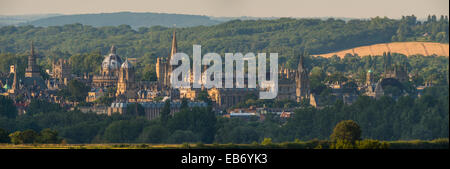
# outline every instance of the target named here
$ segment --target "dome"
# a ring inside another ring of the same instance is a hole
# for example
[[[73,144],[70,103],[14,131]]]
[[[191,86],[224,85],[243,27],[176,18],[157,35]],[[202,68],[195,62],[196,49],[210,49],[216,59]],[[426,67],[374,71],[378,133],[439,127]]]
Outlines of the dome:
[[[127,69],[132,68],[132,65],[128,60],[127,58],[125,61],[121,66],[121,68]]]
[[[114,45],[111,47],[111,51],[109,55],[105,56],[105,57],[102,63],[102,68],[105,69],[119,69],[122,63],[122,61],[120,57],[116,54],[116,49]]]

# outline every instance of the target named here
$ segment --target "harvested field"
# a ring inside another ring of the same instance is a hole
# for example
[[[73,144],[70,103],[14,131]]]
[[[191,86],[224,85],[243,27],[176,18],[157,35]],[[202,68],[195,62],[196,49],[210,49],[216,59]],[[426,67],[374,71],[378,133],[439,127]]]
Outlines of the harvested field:
[[[394,42],[390,43],[385,43],[358,47],[350,49],[330,53],[315,55],[312,56],[320,56],[328,58],[336,55],[342,58],[348,53],[353,54],[358,54],[359,56],[376,55],[381,55],[385,52],[398,53],[403,54],[407,56],[419,54],[426,56],[432,55],[434,54],[440,56],[449,56],[449,44],[436,43],[432,42]]]

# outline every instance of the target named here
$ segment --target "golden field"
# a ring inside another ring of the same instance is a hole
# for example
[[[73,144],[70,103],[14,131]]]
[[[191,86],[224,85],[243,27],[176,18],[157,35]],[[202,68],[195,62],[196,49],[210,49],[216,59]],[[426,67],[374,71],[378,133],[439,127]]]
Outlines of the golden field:
[[[366,56],[370,55],[374,56],[377,55],[381,55],[385,52],[398,53],[403,54],[407,56],[414,55],[418,54],[426,56],[432,55],[434,54],[440,56],[449,56],[449,44],[436,43],[432,42],[394,42],[390,43],[384,43],[366,46],[363,46],[345,50],[342,50],[337,52],[315,55],[312,56],[321,56],[327,58],[332,57],[334,54],[342,58],[348,53],[353,54],[357,54],[360,56]]]

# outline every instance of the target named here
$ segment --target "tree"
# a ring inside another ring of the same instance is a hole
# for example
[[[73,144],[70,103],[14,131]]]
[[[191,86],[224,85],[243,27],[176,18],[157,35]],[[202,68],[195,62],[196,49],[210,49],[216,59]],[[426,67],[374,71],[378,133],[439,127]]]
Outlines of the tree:
[[[29,129],[27,130],[26,130],[21,133],[22,135],[23,142],[24,144],[31,143],[35,143],[37,140],[39,135],[38,134],[38,133],[33,130]]]
[[[3,116],[9,118],[15,118],[17,115],[17,110],[14,104],[13,100],[10,99],[4,96],[0,96],[0,116]]]
[[[58,137],[58,132],[56,130],[52,130],[48,128],[45,129],[40,132],[40,134],[38,140],[39,143],[50,144],[56,144],[61,142],[61,141]]]
[[[332,141],[342,140],[345,142],[355,143],[355,141],[360,140],[361,134],[360,126],[355,122],[351,120],[346,120],[338,123],[335,127],[330,137]]]
[[[45,100],[33,99],[32,99],[27,109],[26,114],[29,115],[34,115],[42,113],[60,112],[63,110],[60,106],[59,104],[49,102]]]
[[[214,113],[208,108],[200,108],[196,107],[191,109],[185,109],[178,112],[169,120],[166,126],[172,131],[181,130],[188,130],[192,131],[197,134],[198,134],[202,142],[206,143],[210,143],[214,141],[214,137],[216,130],[215,126],[216,124],[216,117]]]
[[[137,138],[142,131],[142,128],[144,124],[143,121],[137,120],[119,120],[121,121],[116,121],[111,123],[105,130],[104,135],[103,134],[104,141],[111,143],[126,143],[135,142]]]
[[[188,105],[188,99],[186,98],[182,98],[180,109],[181,110],[188,109],[189,108]]]
[[[34,130],[31,130],[30,129],[23,131],[24,132],[18,131],[14,132],[9,135],[10,138],[12,143],[15,144],[27,144],[34,143],[37,141],[38,135]]]
[[[21,144],[25,143],[23,141],[23,137],[21,132],[20,131],[16,131],[16,132],[9,134],[9,138],[10,136],[11,143],[16,144]]]
[[[76,80],[70,80],[67,87],[68,95],[68,99],[72,101],[76,101],[80,102],[85,100],[86,96],[88,95],[89,87],[88,87],[83,83]]]
[[[197,134],[189,130],[177,130],[172,134],[171,134],[167,140],[168,143],[178,144],[183,143],[194,143],[199,141],[199,138]]]
[[[126,109],[127,114],[129,114],[135,116],[144,116],[145,114],[145,110],[143,106],[141,104],[137,103],[132,103],[127,106],[127,111]]]
[[[0,129],[0,143],[8,143],[10,142],[9,133],[5,130],[1,128]]]
[[[139,137],[139,139],[141,142],[150,143],[163,143],[167,138],[169,134],[168,130],[164,127],[160,125],[153,125],[143,129],[143,131]]]
[[[171,103],[170,99],[167,99],[165,102],[165,104],[161,112],[161,123],[164,125],[166,125],[169,119],[170,119]]]

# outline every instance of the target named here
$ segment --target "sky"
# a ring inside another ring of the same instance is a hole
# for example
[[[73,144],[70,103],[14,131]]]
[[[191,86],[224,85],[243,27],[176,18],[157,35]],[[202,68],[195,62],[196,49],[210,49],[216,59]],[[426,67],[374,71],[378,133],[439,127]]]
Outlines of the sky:
[[[399,18],[404,15],[409,15],[413,14],[419,18],[426,18],[428,14],[445,15],[449,15],[449,0],[307,0],[207,0],[0,0],[0,15],[50,14],[48,13],[69,14],[106,13],[129,11],[130,12],[152,12],[203,15],[221,17],[239,17],[243,16],[260,17],[338,17],[361,18],[369,18],[378,16],[382,17],[386,16],[390,18]]]

